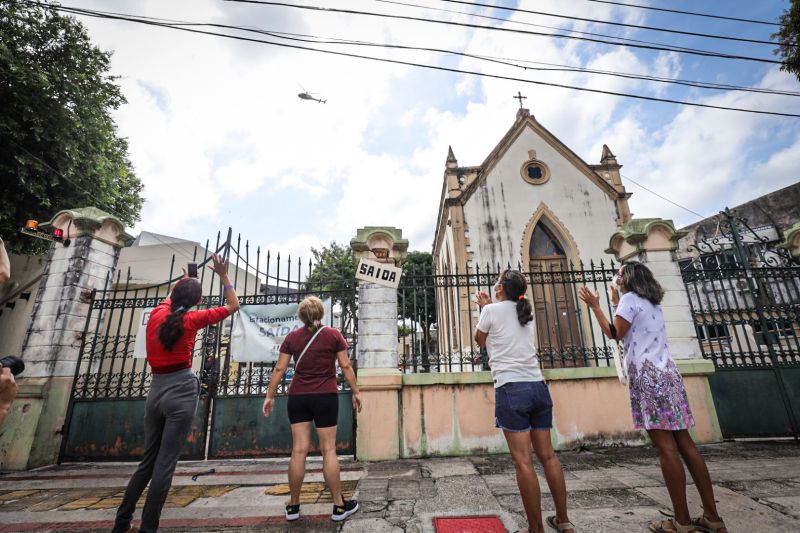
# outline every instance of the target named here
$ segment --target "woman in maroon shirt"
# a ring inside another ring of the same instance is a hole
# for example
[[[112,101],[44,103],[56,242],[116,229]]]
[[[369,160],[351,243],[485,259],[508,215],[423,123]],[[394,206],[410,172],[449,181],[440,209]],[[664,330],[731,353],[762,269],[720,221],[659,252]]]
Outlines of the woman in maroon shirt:
[[[226,306],[196,311],[188,310],[202,301],[202,288],[199,281],[186,275],[174,285],[169,297],[151,312],[146,328],[146,341],[147,359],[153,375],[145,407],[145,450],[143,458],[128,484],[123,500],[117,512],[113,533],[136,532],[131,522],[136,505],[149,481],[150,486],[144,507],[139,532],[157,532],[161,513],[183,445],[190,431],[198,401],[200,388],[199,380],[191,371],[192,350],[198,330],[223,320],[239,309],[238,299],[227,275],[227,264],[214,253],[212,270],[218,274],[224,288]]]
[[[352,391],[353,408],[360,412],[361,400],[354,373],[347,354],[348,345],[339,330],[320,324],[324,314],[324,305],[318,297],[308,297],[299,304],[298,315],[304,326],[288,334],[280,348],[279,358],[273,371],[263,406],[264,416],[269,416],[273,409],[277,387],[288,367],[290,358],[294,359],[295,369],[288,393],[287,409],[291,427],[293,444],[289,468],[290,503],[286,506],[286,519],[292,521],[299,519],[299,503],[300,491],[304,477],[306,457],[311,447],[311,421],[316,425],[323,461],[323,476],[335,503],[331,519],[338,522],[358,511],[358,503],[354,500],[344,501],[341,489],[338,458],[336,452],[336,436],[338,413],[338,391],[335,365],[337,361]]]

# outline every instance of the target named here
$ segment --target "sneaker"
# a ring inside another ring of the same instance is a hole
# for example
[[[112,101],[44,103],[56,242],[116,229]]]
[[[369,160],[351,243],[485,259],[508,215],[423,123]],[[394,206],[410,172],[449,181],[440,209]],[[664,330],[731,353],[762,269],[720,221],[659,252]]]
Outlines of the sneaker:
[[[286,521],[295,521],[299,519],[300,515],[299,513],[300,505],[286,505],[285,511]]]
[[[344,502],[344,506],[338,506],[334,505],[333,512],[331,518],[334,521],[341,521],[345,519],[353,514],[358,511],[359,507],[357,500],[348,500]]]

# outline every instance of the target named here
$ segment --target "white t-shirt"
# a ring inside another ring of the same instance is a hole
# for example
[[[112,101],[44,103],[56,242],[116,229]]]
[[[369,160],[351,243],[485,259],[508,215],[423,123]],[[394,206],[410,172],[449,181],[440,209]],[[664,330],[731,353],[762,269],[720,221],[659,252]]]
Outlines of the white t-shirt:
[[[490,304],[483,308],[477,325],[477,329],[487,334],[486,345],[495,388],[510,382],[521,382],[542,381],[543,379],[535,349],[534,338],[534,321],[529,322],[526,326],[521,326],[517,317],[516,302],[507,300]]]
[[[632,325],[623,339],[625,363],[628,368],[635,365],[637,370],[641,370],[642,366],[646,361],[650,361],[657,369],[664,369],[672,359],[669,348],[662,308],[658,305],[654,305],[648,300],[633,292],[626,292],[620,299],[615,315],[624,319]]]

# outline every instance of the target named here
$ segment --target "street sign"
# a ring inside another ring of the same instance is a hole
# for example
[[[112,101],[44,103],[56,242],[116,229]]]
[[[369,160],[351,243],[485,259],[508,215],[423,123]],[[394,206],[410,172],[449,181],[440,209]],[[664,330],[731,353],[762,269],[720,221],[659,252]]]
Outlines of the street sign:
[[[398,288],[402,272],[402,269],[389,264],[380,263],[362,258],[356,271],[356,279],[367,281],[380,285],[396,289]]]

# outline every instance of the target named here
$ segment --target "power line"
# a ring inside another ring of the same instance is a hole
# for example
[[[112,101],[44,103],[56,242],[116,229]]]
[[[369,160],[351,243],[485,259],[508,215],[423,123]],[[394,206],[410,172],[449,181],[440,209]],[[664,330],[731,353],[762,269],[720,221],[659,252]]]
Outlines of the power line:
[[[70,13],[108,19],[125,21],[167,28],[192,33],[215,36],[242,41],[263,44],[285,48],[317,52],[326,54],[422,68],[433,70],[491,78],[537,85],[569,89],[578,91],[632,98],[642,100],[677,104],[712,109],[745,112],[764,115],[800,118],[799,114],[738,108],[648,96],[589,88],[500,75],[419,63],[350,53],[270,41],[248,37],[208,31],[178,26],[130,17],[100,14],[87,10],[61,6],[51,8]]]
[[[238,26],[214,23],[205,23],[135,15],[138,18],[178,26],[209,27],[222,28],[257,33],[282,39],[321,44],[336,44],[431,52],[458,56],[510,66],[527,70],[546,72],[568,72],[594,74],[662,83],[666,83],[713,90],[728,90],[788,96],[800,96],[800,92],[784,91],[754,87],[747,87],[703,81],[678,79],[596,69],[510,58],[473,54],[437,48],[373,42],[303,34],[261,29],[251,26]],[[80,14],[109,15],[124,17],[134,17],[134,15],[116,12],[92,10],[86,10],[75,8]],[[388,0],[376,0],[389,3],[415,7],[425,7],[415,4],[410,4]],[[524,66],[516,63],[523,63],[533,65],[544,65],[549,68]],[[449,10],[438,10],[454,13],[460,12]]]
[[[696,212],[658,193],[627,176],[620,174],[624,179],[631,182],[661,199],[666,201],[686,211],[698,216],[702,219],[707,218],[706,216]]]
[[[463,0],[440,0],[444,2],[460,4],[476,7],[483,7],[507,11],[531,14],[601,24],[663,32],[698,37],[769,45],[772,46],[779,46],[777,42],[713,34],[700,33],[660,27],[640,25],[572,16],[558,14],[517,8],[513,8]]]
[[[662,46],[677,51],[682,50],[686,51],[709,52],[709,51],[695,48],[675,46],[657,42],[635,39],[593,32],[590,32],[545,25],[522,21],[512,21],[499,17],[442,8],[436,8],[428,6],[403,2],[395,0],[374,0],[377,2],[408,7],[412,7],[446,13],[463,15],[475,18],[479,18],[532,27],[542,28],[582,35],[586,35],[613,39],[626,42],[648,44],[658,46]]]
[[[658,46],[642,44],[624,43],[571,35],[557,34],[494,26],[487,26],[462,22],[447,21],[403,15],[399,15],[313,6],[291,4],[262,0],[224,0],[230,2],[265,5],[324,12],[329,13],[337,13],[422,22],[427,23],[513,33],[550,38],[557,38],[592,42],[614,46],[619,46],[661,51],[672,51],[672,52],[725,59],[744,60],[765,63],[783,65],[781,61],[777,60],[709,51]]]
[[[640,9],[680,14],[701,17],[724,20],[774,26],[780,26],[779,23],[761,20],[731,17],[706,13],[695,12],[658,7],[632,4],[608,0],[585,0],[585,1],[608,4]]]

